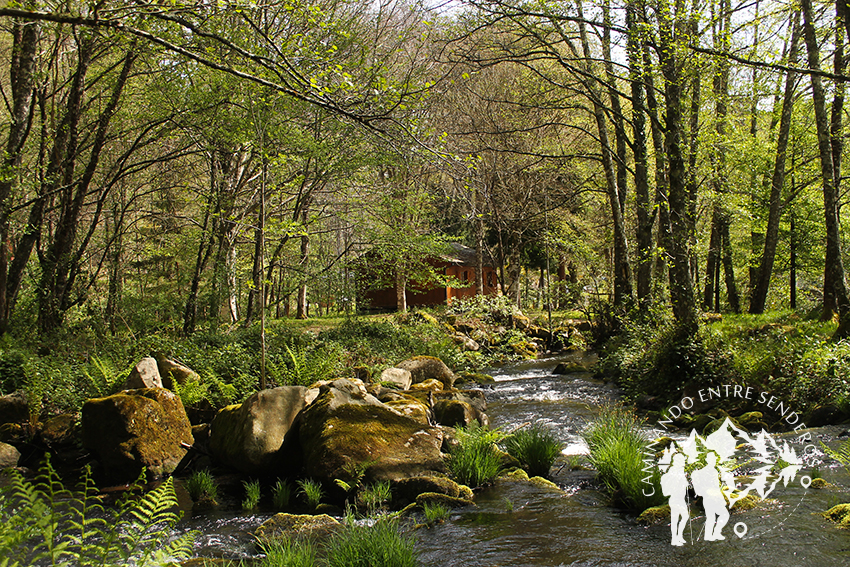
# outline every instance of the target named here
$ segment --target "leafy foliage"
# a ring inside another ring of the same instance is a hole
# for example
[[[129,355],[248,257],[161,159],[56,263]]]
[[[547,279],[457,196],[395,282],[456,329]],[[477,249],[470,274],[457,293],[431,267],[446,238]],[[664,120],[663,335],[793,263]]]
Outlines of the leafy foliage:
[[[160,566],[190,557],[195,534],[191,532],[172,539],[172,529],[181,516],[175,511],[177,500],[171,478],[147,494],[137,495],[131,490],[116,508],[106,508],[97,500],[97,490],[91,478],[90,470],[86,469],[79,490],[73,491],[66,488],[47,459],[34,483],[27,480],[17,471],[10,471],[10,484],[0,494],[0,555],[7,559],[10,566],[40,563],[54,566],[85,565],[120,566],[131,564],[141,566]],[[144,484],[142,476],[136,485]]]

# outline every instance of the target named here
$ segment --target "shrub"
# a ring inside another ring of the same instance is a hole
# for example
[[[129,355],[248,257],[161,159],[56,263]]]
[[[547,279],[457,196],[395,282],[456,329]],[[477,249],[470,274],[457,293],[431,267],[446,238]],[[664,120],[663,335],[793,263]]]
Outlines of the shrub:
[[[246,494],[245,498],[242,502],[242,508],[245,510],[253,510],[257,508],[261,497],[261,488],[258,481],[254,480],[255,481],[243,481],[243,485],[245,489]]]
[[[496,445],[505,438],[506,434],[498,430],[489,430],[474,423],[467,428],[461,427],[457,428],[458,445],[451,450],[449,461],[449,467],[452,473],[461,484],[475,487],[490,483],[494,480],[501,470],[501,458]]]
[[[139,495],[136,490],[129,491],[116,508],[107,508],[99,503],[97,490],[87,467],[77,492],[66,489],[47,459],[33,484],[16,471],[10,471],[10,483],[0,494],[0,554],[10,567],[43,563],[54,565],[120,565],[153,566],[168,565],[191,556],[195,532],[190,532],[172,540],[171,533],[180,516],[175,511],[177,501],[171,477],[150,493]],[[136,482],[138,488],[144,484],[144,475]]]
[[[521,462],[531,476],[548,476],[552,465],[562,449],[562,444],[551,430],[539,424],[534,424],[529,427],[518,430],[507,438],[504,443],[506,451],[512,456]]]
[[[208,470],[194,471],[191,476],[186,481],[185,486],[194,503],[203,501],[214,504],[218,498],[217,484],[212,474]]]
[[[309,507],[313,509],[317,508],[324,496],[324,491],[320,482],[310,479],[303,479],[298,481],[299,489]]]
[[[325,560],[326,567],[415,567],[419,565],[412,536],[400,534],[398,521],[386,520],[376,521],[372,526],[360,525],[347,526],[332,537],[328,543]]]
[[[279,479],[272,489],[272,497],[273,505],[276,510],[282,510],[289,506],[291,498],[291,487],[287,481]]]
[[[663,503],[664,499],[660,489],[659,471],[653,464],[651,473],[644,472],[645,464],[643,460],[648,441],[640,428],[641,421],[633,414],[621,407],[615,406],[602,407],[599,418],[586,427],[582,435],[590,450],[589,461],[597,471],[598,476],[615,498],[627,506],[638,511]],[[652,474],[655,490],[651,496],[646,496],[643,491],[648,485],[642,481],[648,474]]]

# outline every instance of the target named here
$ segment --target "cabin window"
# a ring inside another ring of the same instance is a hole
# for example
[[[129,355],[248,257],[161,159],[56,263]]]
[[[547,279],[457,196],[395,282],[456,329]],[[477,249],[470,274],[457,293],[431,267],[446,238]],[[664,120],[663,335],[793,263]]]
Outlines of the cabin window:
[[[463,284],[467,284],[469,280],[468,277],[468,270],[467,272],[466,270],[462,272],[462,276],[461,281]]]

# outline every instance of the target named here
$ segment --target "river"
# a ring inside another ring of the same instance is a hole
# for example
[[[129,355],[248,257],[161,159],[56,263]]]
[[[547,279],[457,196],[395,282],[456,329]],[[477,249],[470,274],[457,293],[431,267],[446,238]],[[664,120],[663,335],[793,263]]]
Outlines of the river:
[[[749,511],[734,512],[724,532],[725,541],[703,542],[700,533],[704,520],[699,507],[693,507],[684,547],[671,547],[669,522],[648,527],[637,525],[634,515],[610,506],[605,492],[595,483],[593,471],[571,469],[563,463],[576,457],[566,457],[554,465],[552,478],[559,490],[524,482],[500,482],[476,494],[476,506],[454,510],[449,521],[416,532],[417,544],[426,567],[495,567],[622,566],[697,567],[778,566],[789,567],[850,565],[850,532],[836,528],[817,514],[850,497],[845,490],[806,490],[799,484],[806,468],[786,488],[780,483],[770,497],[774,500]],[[558,360],[551,358],[490,370],[497,382],[484,386],[493,426],[510,430],[526,422],[544,422],[555,430],[566,447],[565,453],[576,455],[584,452],[579,432],[597,413],[600,405],[617,401],[617,388],[583,373],[558,376],[550,373]],[[271,514],[236,515],[223,512],[189,519],[182,525],[203,531],[197,550],[201,556],[219,555],[248,558],[254,551],[247,533]],[[805,466],[817,466],[825,479],[846,485],[847,476],[843,469],[829,468],[819,455]],[[815,430],[816,439],[832,443],[842,427]],[[734,524],[747,525],[747,534],[741,539],[733,532]]]

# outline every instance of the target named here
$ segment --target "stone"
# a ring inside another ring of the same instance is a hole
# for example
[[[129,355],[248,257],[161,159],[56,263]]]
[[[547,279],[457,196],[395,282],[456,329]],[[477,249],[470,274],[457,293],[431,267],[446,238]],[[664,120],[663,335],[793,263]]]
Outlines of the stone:
[[[445,472],[445,467],[440,451],[442,435],[439,429],[424,425],[397,412],[371,396],[374,402],[340,403],[341,394],[334,388],[329,388],[301,413],[298,420],[297,438],[303,454],[304,475],[330,485],[337,479],[350,483],[356,481],[356,469],[364,467],[367,481],[395,480],[411,476]]]
[[[398,386],[400,390],[408,390],[412,384],[412,377],[410,371],[393,367],[392,368],[388,368],[382,371],[379,382],[394,384]]]
[[[442,383],[445,389],[452,389],[456,378],[453,372],[439,359],[435,357],[423,356],[418,356],[403,361],[396,365],[397,368],[408,370],[411,374],[413,384],[418,384],[430,379],[434,379]]]
[[[462,400],[449,399],[436,401],[433,408],[434,420],[441,425],[451,427],[468,427],[472,422],[477,421],[475,411],[470,404]]]
[[[445,477],[429,476],[420,476],[397,480],[392,485],[392,490],[394,498],[394,502],[400,506],[404,506],[411,502],[414,502],[419,495],[425,493],[437,493],[446,495],[455,498],[461,497],[462,492],[460,485],[450,479]]]
[[[430,425],[431,421],[428,406],[416,399],[408,396],[404,396],[398,399],[383,402],[389,407],[403,415],[424,425]]]
[[[410,387],[410,390],[420,390],[424,391],[428,390],[437,391],[442,391],[444,387],[443,383],[435,379],[429,379],[420,383],[414,384]]]
[[[841,527],[850,528],[850,503],[842,503],[834,506],[822,514],[825,517],[829,520],[836,523]]]
[[[449,508],[455,508],[469,506],[475,506],[474,502],[457,497],[453,497],[439,493],[422,493],[416,497],[415,501],[417,505],[422,506],[426,504],[438,504],[443,505]]]
[[[671,512],[669,504],[657,506],[648,508],[641,513],[636,520],[638,524],[645,525],[651,525],[667,521],[670,517]]]
[[[824,489],[835,489],[836,487],[835,485],[829,482],[822,478],[815,478],[811,480],[810,488],[819,490]]]
[[[17,466],[18,463],[21,456],[20,452],[14,446],[1,442],[0,443],[0,470]]]
[[[528,329],[531,325],[530,319],[526,316],[520,313],[515,313],[513,316],[513,323],[515,327],[520,330],[524,330]]]
[[[62,414],[51,418],[45,421],[41,426],[39,433],[39,437],[44,444],[51,448],[72,445],[78,438],[80,433],[77,421],[76,416],[72,414]]]
[[[191,380],[195,380],[200,381],[201,377],[193,370],[184,364],[171,359],[161,354],[157,353],[153,355],[156,360],[156,366],[159,371],[159,375],[162,380],[162,385],[170,390],[174,390],[174,383],[183,386]]]
[[[559,486],[553,482],[543,477],[539,476],[529,477],[529,482],[539,487],[558,491],[563,492]]]
[[[24,392],[19,391],[8,395],[0,396],[0,424],[13,423],[13,424],[29,422],[30,415],[28,400]]]
[[[566,375],[570,374],[587,372],[587,370],[582,364],[575,362],[563,362],[557,364],[552,373],[556,375]]]
[[[163,383],[159,371],[156,359],[152,357],[144,357],[133,369],[121,388],[123,390],[163,388]]]
[[[191,445],[193,441],[191,427],[180,399],[169,390],[158,388],[126,390],[110,396],[88,400],[82,407],[82,435],[84,447],[96,456],[108,478],[117,481],[133,481],[145,467],[150,477],[158,477],[173,472],[187,451],[181,444]]]
[[[458,334],[453,335],[453,339],[454,343],[460,346],[462,350],[467,351],[476,352],[480,350],[480,344],[473,339],[461,333],[456,333]]]
[[[274,465],[285,437],[299,412],[306,406],[305,396],[307,388],[300,386],[286,386],[272,389],[260,390],[249,397],[241,404],[234,404],[219,411],[209,428],[209,447],[211,455],[220,463],[247,474],[262,474]]]
[[[300,515],[284,513],[277,513],[258,527],[254,534],[258,542],[262,543],[287,538],[298,540],[311,539],[324,540],[342,526],[337,520],[327,514],[313,515]]]

